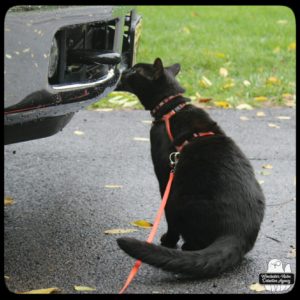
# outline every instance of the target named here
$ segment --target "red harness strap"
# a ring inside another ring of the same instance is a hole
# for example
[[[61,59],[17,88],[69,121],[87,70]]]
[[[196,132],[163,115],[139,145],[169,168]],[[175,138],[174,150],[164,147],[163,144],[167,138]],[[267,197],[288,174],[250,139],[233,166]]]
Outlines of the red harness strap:
[[[151,115],[154,116],[160,108],[174,99],[179,97],[183,95],[184,94],[180,93],[175,95],[174,95],[167,98],[166,98],[162,101],[151,111]]]
[[[215,133],[211,131],[207,132],[201,132],[195,133],[193,134],[193,138],[203,137],[206,136],[215,135]],[[181,152],[182,148],[190,142],[187,140],[185,140],[180,146],[176,146],[177,151],[180,152]]]
[[[177,112],[187,105],[186,103],[181,103],[183,104],[179,104],[176,108],[172,110],[168,113],[163,116],[162,119],[163,120],[164,120],[167,132],[168,135],[170,140],[173,142],[174,139],[171,130],[170,125],[170,121],[169,121],[172,116],[176,114],[176,112]]]

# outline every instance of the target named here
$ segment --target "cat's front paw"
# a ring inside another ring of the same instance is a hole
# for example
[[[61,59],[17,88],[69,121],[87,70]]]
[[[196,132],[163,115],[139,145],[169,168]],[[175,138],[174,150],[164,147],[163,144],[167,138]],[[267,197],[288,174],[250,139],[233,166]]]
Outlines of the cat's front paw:
[[[178,239],[176,240],[172,239],[168,234],[169,233],[164,233],[166,234],[163,234],[160,240],[161,241],[161,245],[169,248],[176,248],[177,243]]]

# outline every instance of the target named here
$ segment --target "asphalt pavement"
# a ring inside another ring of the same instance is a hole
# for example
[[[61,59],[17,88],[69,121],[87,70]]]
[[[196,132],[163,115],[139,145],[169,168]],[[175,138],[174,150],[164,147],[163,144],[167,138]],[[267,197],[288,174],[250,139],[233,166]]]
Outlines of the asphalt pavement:
[[[74,290],[76,284],[96,288],[92,293],[107,294],[118,293],[135,261],[118,248],[116,238],[125,235],[145,240],[150,230],[136,227],[129,223],[136,220],[153,221],[160,203],[158,183],[154,174],[150,153],[149,132],[151,119],[148,111],[82,111],[78,112],[62,132],[47,138],[5,146],[5,195],[13,199],[13,204],[4,208],[4,274],[7,287],[12,292],[54,287],[60,288],[60,293],[83,293]],[[292,272],[295,273],[296,221],[296,153],[295,110],[288,108],[261,109],[266,115],[258,118],[256,110],[209,110],[210,114],[237,143],[250,159],[266,196],[266,212],[263,224],[254,248],[248,253],[240,266],[215,278],[207,280],[182,280],[173,275],[144,264],[129,287],[127,293],[173,294],[268,293],[252,291],[249,286],[259,281],[259,274],[268,271],[268,262],[273,259],[281,259],[283,266],[290,264]],[[138,230],[126,234],[108,235],[104,231],[117,228]],[[166,223],[163,219],[155,239],[156,244],[166,229]]]

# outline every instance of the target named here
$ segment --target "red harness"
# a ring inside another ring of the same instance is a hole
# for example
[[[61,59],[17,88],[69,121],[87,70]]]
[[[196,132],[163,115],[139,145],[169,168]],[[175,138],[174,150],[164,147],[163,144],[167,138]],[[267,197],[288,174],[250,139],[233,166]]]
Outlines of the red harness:
[[[168,136],[171,142],[175,141],[174,140],[170,125],[170,118],[173,116],[184,107],[188,104],[184,103],[181,103],[169,112],[162,117],[162,119],[165,123],[166,128]],[[180,96],[182,96],[182,94],[176,94],[178,95],[171,96],[161,101],[151,112],[152,117],[159,109],[172,100]],[[207,136],[215,135],[215,133],[211,131],[207,132],[201,132],[193,133],[193,138],[197,138]],[[185,140],[180,146],[175,146],[178,152],[181,152],[182,148],[189,143],[189,140]]]

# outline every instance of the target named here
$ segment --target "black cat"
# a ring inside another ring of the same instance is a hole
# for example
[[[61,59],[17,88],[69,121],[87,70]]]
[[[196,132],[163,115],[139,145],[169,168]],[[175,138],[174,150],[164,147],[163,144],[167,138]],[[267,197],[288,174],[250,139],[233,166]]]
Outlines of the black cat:
[[[182,144],[179,160],[177,164],[171,191],[165,210],[166,219],[168,224],[168,231],[162,237],[160,246],[125,237],[117,240],[119,247],[131,256],[144,262],[168,271],[199,277],[210,277],[218,274],[240,262],[245,254],[254,246],[264,214],[265,199],[261,188],[255,178],[253,169],[249,161],[235,143],[209,116],[204,110],[187,103],[190,99],[183,97],[184,90],[174,78],[180,70],[179,64],[164,68],[161,60],[157,58],[153,64],[137,64],[123,74],[118,89],[134,93],[138,97],[145,109],[150,110],[154,119],[150,134],[151,140],[151,151],[155,172],[159,182],[161,195],[164,193],[171,168],[169,162],[170,153],[177,151]],[[180,236],[184,239],[182,251],[170,248],[175,248]],[[167,124],[163,119],[172,110],[174,111]]]

